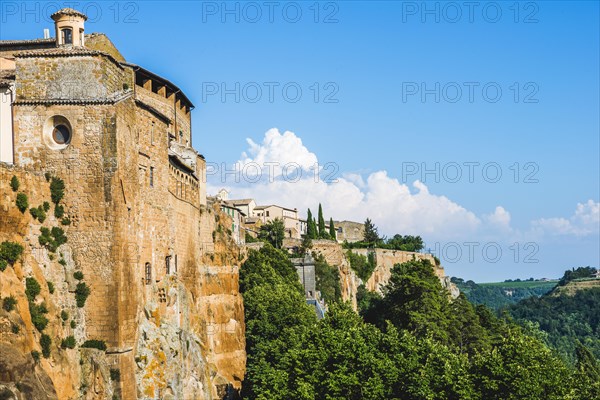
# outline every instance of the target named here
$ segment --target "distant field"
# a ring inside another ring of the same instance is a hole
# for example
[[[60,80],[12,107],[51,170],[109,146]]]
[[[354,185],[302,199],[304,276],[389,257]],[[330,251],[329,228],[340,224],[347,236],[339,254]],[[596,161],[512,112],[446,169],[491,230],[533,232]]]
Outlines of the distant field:
[[[482,283],[478,283],[479,286],[490,287],[513,288],[547,288],[549,289],[557,285],[558,280],[552,280],[550,281],[541,281],[509,282],[504,282]]]

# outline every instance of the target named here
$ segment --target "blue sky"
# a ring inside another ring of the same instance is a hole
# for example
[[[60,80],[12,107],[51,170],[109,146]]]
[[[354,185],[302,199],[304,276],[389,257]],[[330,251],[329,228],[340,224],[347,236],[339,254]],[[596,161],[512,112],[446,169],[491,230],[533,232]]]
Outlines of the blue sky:
[[[128,59],[164,76],[179,85],[194,103],[194,146],[212,162],[232,164],[238,161],[297,161],[305,168],[312,161],[336,163],[342,183],[309,188],[293,181],[281,186],[264,184],[250,185],[211,177],[210,188],[228,187],[234,197],[251,194],[261,202],[285,202],[302,210],[323,201],[326,213],[335,219],[372,217],[383,233],[421,234],[432,247],[458,243],[465,252],[464,242],[499,243],[505,251],[497,263],[477,252],[472,262],[463,254],[457,262],[442,259],[449,274],[481,281],[512,278],[559,276],[564,269],[584,265],[598,266],[600,260],[598,210],[600,195],[599,89],[600,13],[598,2],[517,2],[481,2],[471,11],[461,2],[273,2],[272,17],[265,2],[228,2],[228,14],[221,2],[109,2],[1,3],[0,39],[34,38],[53,25],[44,14],[58,5],[71,5],[90,14],[86,32],[105,32]],[[433,169],[440,164],[440,176],[407,174],[413,167]],[[534,263],[524,263],[525,245],[533,243],[538,250]],[[238,82],[239,102],[232,93],[221,98],[223,85],[234,92]],[[412,183],[419,178],[430,195],[425,197]],[[456,182],[449,178],[459,165],[464,176]],[[474,163],[474,180],[469,183],[467,163]],[[268,82],[275,88],[272,102],[268,100]],[[518,258],[508,247],[513,243],[519,243]],[[297,87],[303,91],[297,102],[292,102]],[[491,179],[498,168],[503,176],[496,182]],[[281,88],[290,88],[287,100]],[[431,90],[423,99],[421,89]],[[259,97],[253,89],[263,88]]]

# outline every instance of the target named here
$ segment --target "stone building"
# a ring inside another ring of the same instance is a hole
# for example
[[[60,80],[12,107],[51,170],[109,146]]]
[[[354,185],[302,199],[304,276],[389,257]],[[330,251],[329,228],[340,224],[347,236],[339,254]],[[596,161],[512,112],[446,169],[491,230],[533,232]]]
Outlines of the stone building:
[[[345,241],[351,243],[361,241],[364,239],[364,224],[362,223],[350,221],[334,221],[334,226],[336,229],[337,241],[341,243]]]
[[[276,205],[257,205],[254,199],[239,199],[235,200],[229,200],[229,204],[240,209],[242,213],[246,216],[244,222],[248,232],[254,236],[260,225],[270,222],[276,219],[282,220],[284,224],[285,234],[286,238],[291,238],[300,239],[306,232],[306,221],[299,218],[297,208],[293,209]]]
[[[69,255],[66,268],[83,272],[91,289],[91,300],[85,306],[85,331],[80,339],[100,339],[106,342],[110,362],[121,371],[121,398],[215,398],[227,387],[239,388],[245,367],[243,312],[242,300],[237,290],[237,257],[215,257],[214,222],[211,210],[206,207],[206,159],[192,147],[192,102],[177,85],[143,67],[127,61],[104,34],[86,34],[85,29],[86,16],[74,9],[63,9],[52,15],[55,25],[55,38],[27,40],[0,41],[0,162],[11,171],[19,171],[32,179],[49,174],[63,179],[66,187],[65,212],[72,224],[67,228]],[[188,350],[158,348],[151,354],[149,340],[155,336],[159,340],[187,342]],[[144,360],[163,357],[159,367],[137,360],[143,355]],[[32,249],[31,254],[39,250],[39,263],[51,263],[42,249]],[[195,345],[200,358],[192,362],[187,358]],[[31,221],[30,234],[40,229]]]

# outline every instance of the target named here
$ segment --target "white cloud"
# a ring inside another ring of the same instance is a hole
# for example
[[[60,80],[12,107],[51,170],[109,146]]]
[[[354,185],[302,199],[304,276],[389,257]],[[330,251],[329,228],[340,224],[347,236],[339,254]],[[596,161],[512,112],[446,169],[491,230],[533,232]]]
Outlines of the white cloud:
[[[327,182],[322,179],[316,179],[312,168],[318,161],[317,156],[306,148],[299,137],[292,132],[287,131],[282,134],[274,127],[266,132],[263,141],[259,144],[247,138],[249,147],[237,163],[240,169],[254,162],[262,166],[266,163],[275,163],[280,167],[270,170],[275,176],[252,183],[244,182],[244,173],[238,183],[232,178],[225,182],[220,182],[214,187],[209,184],[208,193],[215,193],[224,185],[230,192],[230,198],[254,198],[260,204],[277,204],[298,209],[301,215],[305,215],[307,208],[311,208],[314,214],[320,201],[323,206],[326,218],[332,217],[337,220],[363,221],[369,216],[379,228],[380,233],[390,236],[396,233],[421,235],[428,241],[472,240],[476,238],[502,241],[507,243],[516,239],[530,240],[546,233],[579,235],[598,234],[599,204],[592,201],[578,205],[574,215],[570,219],[560,218],[542,219],[532,222],[532,229],[524,232],[511,228],[511,213],[499,205],[491,213],[479,216],[443,195],[432,194],[424,183],[416,180],[411,187],[388,175],[387,171],[376,171],[364,176],[356,173],[339,173],[335,182]],[[295,162],[301,169],[301,176],[297,179],[285,179],[281,174],[281,166]]]
[[[243,152],[241,159],[236,163],[241,169],[245,165],[252,164],[256,164],[262,167],[263,174],[267,173],[272,177],[279,177],[285,169],[292,177],[296,170],[310,171],[317,165],[317,157],[304,146],[301,139],[292,132],[286,130],[282,135],[277,128],[272,128],[266,132],[263,140],[260,145],[248,137],[247,141],[249,148],[247,152]]]
[[[497,228],[499,230],[503,231],[510,232],[512,229],[510,225],[511,221],[511,217],[510,213],[501,206],[497,206],[492,214],[483,215],[483,219],[493,227]]]
[[[552,235],[574,235],[578,237],[592,235],[598,235],[600,230],[600,202],[595,202],[591,199],[584,203],[578,203],[574,214],[569,218],[558,217],[548,218],[543,218],[533,221],[532,225],[535,230],[542,233]]]

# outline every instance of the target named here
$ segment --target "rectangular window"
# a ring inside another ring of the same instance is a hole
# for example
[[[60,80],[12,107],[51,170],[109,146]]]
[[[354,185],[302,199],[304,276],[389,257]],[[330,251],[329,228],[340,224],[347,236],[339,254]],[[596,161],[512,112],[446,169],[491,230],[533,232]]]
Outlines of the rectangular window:
[[[152,274],[151,269],[151,265],[150,263],[146,263],[145,266],[145,281],[146,285],[147,285],[151,284]]]
[[[149,184],[150,182],[150,187],[153,187],[154,185],[154,167],[150,167],[150,179]]]
[[[171,256],[167,256],[165,259],[166,274],[169,275],[170,273]]]
[[[73,40],[72,35],[72,30],[70,29],[63,29],[61,30],[62,34],[63,44],[70,44],[74,43],[71,41]]]

